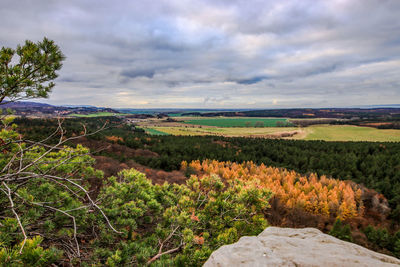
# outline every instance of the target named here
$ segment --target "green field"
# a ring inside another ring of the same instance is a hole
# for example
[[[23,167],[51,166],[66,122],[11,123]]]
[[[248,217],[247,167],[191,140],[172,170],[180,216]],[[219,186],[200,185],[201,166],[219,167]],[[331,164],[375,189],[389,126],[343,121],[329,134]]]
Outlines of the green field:
[[[99,113],[85,114],[70,114],[70,116],[79,117],[83,117],[87,118],[92,117],[96,117],[113,116],[124,115],[126,114],[119,113],[103,112],[97,112]]]
[[[291,124],[288,120],[284,118],[249,118],[235,117],[233,118],[198,118],[194,119],[184,120],[184,123],[196,125],[208,126],[223,127],[274,127],[278,126],[277,124]]]
[[[159,130],[154,128],[141,128],[145,130],[145,132],[151,135],[169,135],[169,133],[162,131]]]
[[[300,138],[298,139],[311,140],[340,141],[393,141],[400,142],[400,130],[382,129],[378,129],[370,127],[351,126],[347,125],[342,126],[330,125],[320,125],[316,126],[311,126],[303,129],[305,130],[304,138]]]

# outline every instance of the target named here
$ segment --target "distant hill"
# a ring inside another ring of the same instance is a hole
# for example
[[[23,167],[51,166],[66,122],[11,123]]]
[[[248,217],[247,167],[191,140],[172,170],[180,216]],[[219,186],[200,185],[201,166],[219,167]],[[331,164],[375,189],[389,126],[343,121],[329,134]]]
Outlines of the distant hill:
[[[123,113],[136,114],[176,114],[197,113],[203,113],[224,112],[232,112],[243,111],[247,111],[250,109],[198,109],[176,108],[158,108],[146,109],[124,108],[117,108],[115,109]]]
[[[72,114],[80,114],[84,115],[102,112],[116,113],[120,113],[119,111],[109,108],[101,108],[93,106],[56,106],[48,104],[35,102],[21,101],[16,102],[12,102],[0,105],[0,109],[12,109],[16,115],[23,116],[36,116],[40,117],[63,116],[68,116]]]
[[[277,117],[300,118],[326,118],[349,119],[359,118],[368,119],[388,117],[400,117],[400,108],[389,108],[377,107],[375,108],[324,108],[320,109],[310,108],[278,109],[252,110],[237,112],[213,112],[209,113],[191,112],[182,114],[182,116],[189,115],[194,116],[213,117],[218,116],[235,117],[239,116],[246,117]]]
[[[53,106],[49,104],[34,102],[22,101],[19,101],[15,102],[9,102],[0,106],[0,108],[17,108],[15,109],[24,108],[32,108],[49,107],[53,107]]]
[[[362,108],[400,108],[400,104],[387,104],[385,105],[373,105],[363,106],[359,106]]]
[[[90,105],[60,105],[63,107],[78,108],[82,107],[91,108],[96,108],[96,106]]]

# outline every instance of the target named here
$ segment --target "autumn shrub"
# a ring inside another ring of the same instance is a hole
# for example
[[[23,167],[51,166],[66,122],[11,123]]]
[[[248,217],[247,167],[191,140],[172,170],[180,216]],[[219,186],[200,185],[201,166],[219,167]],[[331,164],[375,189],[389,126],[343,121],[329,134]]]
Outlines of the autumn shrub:
[[[108,141],[115,143],[119,142],[123,142],[124,141],[122,137],[116,136],[107,136],[104,138]]]

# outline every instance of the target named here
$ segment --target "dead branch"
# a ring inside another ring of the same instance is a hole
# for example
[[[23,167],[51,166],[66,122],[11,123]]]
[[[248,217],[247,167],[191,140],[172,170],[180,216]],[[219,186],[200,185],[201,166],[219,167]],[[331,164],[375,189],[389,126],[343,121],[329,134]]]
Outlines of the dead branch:
[[[7,192],[2,189],[3,192],[6,193],[7,196],[10,202],[10,207],[16,218],[19,226],[24,237],[19,253],[21,254],[27,239],[27,236],[24,228],[22,224],[19,216],[14,207],[14,202],[12,198],[12,192],[11,190],[5,182],[2,182],[2,185],[6,188]]]
[[[84,209],[90,210],[92,207],[100,213],[112,231],[121,235],[122,232],[116,230],[105,213],[91,197],[88,191],[72,177],[71,173],[75,173],[79,170],[79,166],[86,161],[73,161],[75,158],[90,155],[92,153],[74,154],[72,151],[61,158],[52,160],[50,153],[54,151],[67,151],[68,147],[64,147],[64,143],[80,138],[93,135],[98,133],[106,128],[107,123],[95,131],[88,133],[86,126],[83,124],[83,134],[76,136],[65,138],[66,132],[62,125],[64,120],[58,118],[57,123],[57,129],[48,136],[40,141],[22,140],[21,138],[4,143],[1,146],[16,144],[18,149],[10,157],[0,172],[1,191],[6,195],[9,201],[11,210],[17,220],[20,229],[24,237],[20,250],[21,254],[29,234],[23,226],[19,215],[17,212],[13,197],[15,196],[21,200],[23,205],[32,205],[41,207],[54,212],[59,212],[70,218],[73,223],[73,238],[75,245],[75,250],[69,244],[64,244],[71,251],[76,250],[75,256],[81,257],[79,243],[77,237],[77,230],[76,217],[69,213],[77,210]],[[61,187],[66,190],[86,205],[67,210],[63,210],[53,205],[59,202],[63,200],[52,202],[37,202],[28,200],[21,197],[17,192],[18,188],[26,185],[34,179],[45,179]],[[58,175],[57,169],[64,164],[72,162],[76,165],[68,176]],[[54,144],[47,144],[46,142],[59,134],[58,141]],[[32,152],[37,151],[41,152],[40,156],[33,158],[26,156]],[[50,168],[44,171],[39,167],[44,164],[51,164]],[[15,185],[11,189],[7,183]]]
[[[159,241],[160,246],[159,249],[158,253],[149,260],[147,261],[147,265],[148,265],[155,261],[163,255],[173,253],[177,251],[182,247],[183,243],[183,238],[179,246],[168,250],[163,252],[162,250],[164,245],[174,234],[178,229],[181,226],[177,226],[172,230],[170,234],[166,239],[161,242]]]

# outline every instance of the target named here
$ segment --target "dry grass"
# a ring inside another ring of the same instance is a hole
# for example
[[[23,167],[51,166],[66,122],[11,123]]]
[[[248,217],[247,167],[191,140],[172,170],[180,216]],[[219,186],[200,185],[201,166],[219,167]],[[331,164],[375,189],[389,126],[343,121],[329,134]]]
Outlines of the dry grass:
[[[314,140],[337,141],[381,141],[379,142],[389,141],[400,142],[400,130],[384,129],[378,129],[370,127],[366,127],[343,125],[338,126],[336,125],[314,125],[303,129],[306,133],[305,137],[301,139],[308,140]],[[295,139],[300,139],[300,137],[301,136],[294,136]]]

